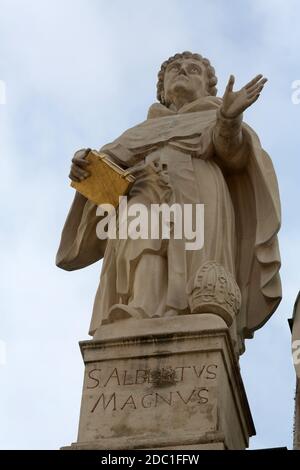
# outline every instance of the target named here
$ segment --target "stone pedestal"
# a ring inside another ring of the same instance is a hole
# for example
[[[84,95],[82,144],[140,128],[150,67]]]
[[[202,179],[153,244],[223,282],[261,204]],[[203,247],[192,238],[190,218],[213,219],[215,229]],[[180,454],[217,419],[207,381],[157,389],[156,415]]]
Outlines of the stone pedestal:
[[[168,318],[160,318],[148,320],[125,320],[102,327],[93,340],[80,342],[85,368],[85,374],[78,437],[78,441],[67,448],[74,449],[244,449],[248,446],[249,438],[255,431],[232,343],[227,326],[220,317],[208,314],[195,314]]]

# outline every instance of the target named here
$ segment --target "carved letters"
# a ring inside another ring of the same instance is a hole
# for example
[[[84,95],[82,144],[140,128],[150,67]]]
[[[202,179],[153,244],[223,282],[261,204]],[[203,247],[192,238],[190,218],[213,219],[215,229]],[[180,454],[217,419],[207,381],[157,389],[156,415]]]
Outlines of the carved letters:
[[[207,385],[215,380],[217,375],[217,364],[203,364],[201,365],[195,365],[146,369],[137,369],[131,370],[115,368],[110,369],[97,367],[91,368],[87,374],[86,389],[87,392],[93,392],[93,405],[90,411],[93,414],[97,409],[115,411],[155,408],[161,405],[172,407],[174,405],[181,405],[186,406],[192,403],[202,405],[207,404],[209,400],[209,390]],[[190,387],[186,388],[185,385],[191,383]],[[128,393],[124,393],[124,389],[128,389]]]

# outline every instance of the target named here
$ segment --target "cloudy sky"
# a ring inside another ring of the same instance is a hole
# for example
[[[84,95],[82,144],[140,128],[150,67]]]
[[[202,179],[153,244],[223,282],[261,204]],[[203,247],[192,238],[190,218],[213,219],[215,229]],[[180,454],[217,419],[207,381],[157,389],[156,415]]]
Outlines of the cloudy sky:
[[[191,50],[207,56],[216,68],[221,96],[230,73],[235,73],[238,88],[259,72],[270,78],[261,98],[245,115],[245,119],[258,133],[264,147],[272,157],[278,176],[282,200],[283,224],[280,236],[284,300],[275,315],[247,344],[247,350],[241,361],[242,372],[258,435],[251,440],[251,448],[291,446],[295,380],[290,350],[290,333],[287,325],[299,287],[299,178],[300,172],[299,143],[300,105],[292,104],[292,82],[300,78],[299,52],[300,42],[298,0],[138,0],[0,0],[0,78],[6,89],[6,104],[0,104],[0,144],[1,272],[0,349],[2,356],[0,367],[0,448],[5,449],[54,449],[76,440],[83,372],[78,340],[86,340],[95,290],[99,281],[100,263],[72,274],[55,268],[54,260],[62,226],[73,196],[67,177],[71,158],[77,148],[88,147],[98,148],[145,118],[148,106],[155,101],[156,75],[161,62],[178,51]],[[6,362],[2,353],[6,348]]]

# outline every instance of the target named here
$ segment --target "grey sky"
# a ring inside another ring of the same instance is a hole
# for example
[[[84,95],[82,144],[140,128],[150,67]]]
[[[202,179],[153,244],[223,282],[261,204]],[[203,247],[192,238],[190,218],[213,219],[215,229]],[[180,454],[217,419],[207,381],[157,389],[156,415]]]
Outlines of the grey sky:
[[[7,364],[0,367],[0,447],[6,449],[57,448],[76,440],[83,373],[82,362],[77,342],[86,339],[94,296],[99,279],[100,263],[78,272],[68,273],[55,268],[54,260],[61,229],[73,195],[67,179],[71,156],[77,148],[88,147],[98,148],[144,118],[151,103],[155,101],[156,76],[161,62],[178,51],[189,50],[202,53],[212,61],[219,78],[218,90],[221,97],[230,73],[235,73],[238,88],[259,72],[270,78],[261,98],[245,115],[245,119],[258,133],[264,147],[272,157],[278,176],[283,208],[283,226],[280,234],[284,299],[277,313],[247,346],[247,350],[241,361],[242,372],[258,435],[251,442],[251,447],[291,446],[294,387],[295,382],[290,350],[290,335],[287,324],[299,286],[299,146],[300,105],[291,104],[292,82],[300,78],[299,59],[298,0],[194,0],[154,0],[150,2],[131,0],[0,0],[0,79],[6,83],[6,105],[0,105],[1,233],[1,296],[0,339],[7,345]]]

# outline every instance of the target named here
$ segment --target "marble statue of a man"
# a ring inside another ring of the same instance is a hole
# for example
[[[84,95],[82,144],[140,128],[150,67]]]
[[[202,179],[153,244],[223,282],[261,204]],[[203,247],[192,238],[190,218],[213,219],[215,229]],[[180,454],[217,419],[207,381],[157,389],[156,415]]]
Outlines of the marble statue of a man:
[[[199,250],[185,250],[185,239],[110,239],[106,242],[97,238],[96,227],[100,219],[96,215],[96,206],[77,192],[65,224],[57,257],[57,266],[67,270],[80,269],[104,257],[99,288],[96,296],[90,330],[92,336],[102,324],[129,318],[171,317],[178,315],[206,312],[221,316],[230,328],[238,351],[243,352],[244,339],[252,336],[254,331],[262,326],[275,310],[281,298],[281,286],[278,273],[280,264],[277,236],[280,224],[280,204],[276,178],[270,158],[261,146],[258,137],[250,127],[243,122],[243,112],[257,100],[267,80],[259,74],[239,91],[233,91],[235,77],[231,76],[222,99],[217,97],[215,72],[209,61],[198,54],[184,52],[170,58],[162,64],[158,77],[157,92],[158,102],[150,107],[146,121],[128,130],[113,142],[102,147],[101,151],[124,168],[139,168],[135,182],[129,194],[128,205],[140,202],[148,207],[152,204],[204,204],[204,247]],[[85,152],[79,152],[73,157],[70,178],[76,182],[90,176]]]

